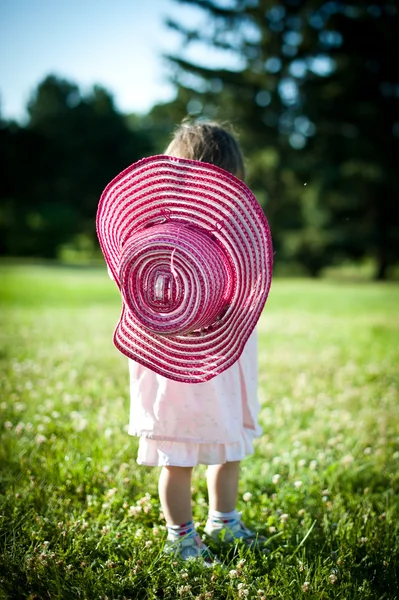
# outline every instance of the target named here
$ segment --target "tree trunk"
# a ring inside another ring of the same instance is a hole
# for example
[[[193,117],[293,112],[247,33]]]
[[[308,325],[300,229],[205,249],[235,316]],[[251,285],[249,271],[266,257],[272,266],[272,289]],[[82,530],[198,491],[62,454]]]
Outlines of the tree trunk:
[[[387,272],[389,264],[389,263],[385,256],[379,256],[375,273],[374,278],[377,281],[382,281],[387,279]]]

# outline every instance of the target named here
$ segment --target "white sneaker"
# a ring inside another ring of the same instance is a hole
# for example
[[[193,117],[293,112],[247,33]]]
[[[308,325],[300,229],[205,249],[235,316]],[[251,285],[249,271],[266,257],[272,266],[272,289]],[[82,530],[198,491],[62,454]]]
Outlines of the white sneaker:
[[[247,528],[241,520],[237,519],[230,524],[220,523],[215,523],[210,520],[207,521],[205,528],[205,533],[211,538],[223,543],[230,544],[242,540],[248,548],[264,550],[267,552],[267,548],[264,548],[267,538]]]
[[[210,550],[201,540],[198,534],[194,536],[187,536],[181,539],[175,540],[171,539],[167,539],[165,543],[164,550],[164,554],[173,554],[183,560],[201,559],[207,567],[217,564],[221,564],[219,560],[214,556]]]

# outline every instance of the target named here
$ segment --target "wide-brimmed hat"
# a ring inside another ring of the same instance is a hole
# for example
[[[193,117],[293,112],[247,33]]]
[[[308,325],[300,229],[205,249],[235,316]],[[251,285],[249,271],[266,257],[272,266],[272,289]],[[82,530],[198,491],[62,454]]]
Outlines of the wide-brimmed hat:
[[[270,231],[265,215],[251,190],[240,180],[223,169],[207,163],[161,155],[141,159],[123,171],[108,184],[100,199],[97,215],[97,234],[107,265],[122,295],[122,312],[114,333],[114,344],[125,355],[159,374],[176,381],[191,383],[205,382],[222,372],[237,361],[263,310],[271,283],[273,254]]]

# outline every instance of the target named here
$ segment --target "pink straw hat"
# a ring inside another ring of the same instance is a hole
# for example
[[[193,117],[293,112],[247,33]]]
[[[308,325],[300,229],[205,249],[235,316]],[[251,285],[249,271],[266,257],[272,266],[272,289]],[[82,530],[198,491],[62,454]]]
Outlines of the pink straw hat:
[[[114,334],[114,344],[123,354],[169,379],[189,383],[205,382],[224,371],[238,359],[263,310],[271,284],[273,251],[269,226],[262,210],[250,189],[241,181],[223,169],[203,162],[160,155],[143,159],[127,168],[109,183],[101,197],[97,214],[97,234],[107,265],[122,294],[122,312]]]

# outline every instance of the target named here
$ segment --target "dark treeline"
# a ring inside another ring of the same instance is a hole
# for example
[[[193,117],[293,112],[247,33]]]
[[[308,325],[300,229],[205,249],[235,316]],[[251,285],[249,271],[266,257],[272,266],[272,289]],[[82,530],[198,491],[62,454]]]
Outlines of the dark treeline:
[[[29,119],[26,126],[3,122],[0,130],[3,171],[1,192],[0,233],[0,252],[7,255],[22,256],[56,257],[61,247],[68,242],[83,245],[88,249],[95,244],[95,214],[101,191],[111,178],[132,162],[153,151],[153,147],[150,136],[129,128],[125,118],[115,110],[111,95],[105,90],[97,86],[88,97],[81,96],[78,86],[50,75],[39,86],[28,106]]]
[[[94,219],[99,196],[105,184],[124,167],[146,155],[162,152],[176,124],[187,115],[233,123],[247,158],[247,179],[271,221],[277,263],[317,276],[324,267],[369,258],[375,263],[375,278],[388,278],[391,267],[398,264],[399,230],[397,159],[399,155],[399,48],[396,39],[399,28],[399,12],[394,1],[349,3],[336,1],[292,0],[282,3],[269,0],[175,0],[197,7],[199,18],[194,29],[177,20],[167,23],[180,34],[185,49],[191,44],[213,47],[237,59],[232,69],[218,69],[185,60],[184,55],[168,57],[175,73],[176,100],[155,107],[144,117],[120,115],[115,109],[110,93],[98,87],[84,98],[75,84],[52,76],[40,83],[28,106],[29,120],[25,126],[2,121],[0,130],[3,171],[0,216],[0,253],[7,255],[56,257],[65,245],[92,252],[96,250]]]

